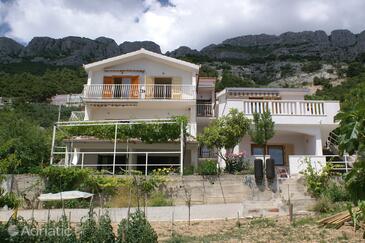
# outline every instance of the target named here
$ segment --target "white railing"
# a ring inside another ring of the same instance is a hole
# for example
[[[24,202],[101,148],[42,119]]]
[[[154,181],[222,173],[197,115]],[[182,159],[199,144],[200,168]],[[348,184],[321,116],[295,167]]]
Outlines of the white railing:
[[[90,85],[84,85],[83,98],[86,99],[119,99],[123,100],[128,99],[158,99],[181,100],[190,100],[195,99],[195,95],[196,91],[195,86],[191,85],[163,85],[153,84],[149,85],[137,84],[94,84]]]
[[[70,116],[69,121],[83,121],[85,116],[85,112],[83,111],[72,111]]]
[[[213,117],[214,115],[214,113],[213,104],[197,104],[197,116],[200,117]]]
[[[267,100],[248,100],[243,102],[243,110],[245,114],[262,113],[269,110],[272,115],[290,115],[321,116],[326,114],[324,107],[324,101],[302,101],[280,100],[275,101]]]

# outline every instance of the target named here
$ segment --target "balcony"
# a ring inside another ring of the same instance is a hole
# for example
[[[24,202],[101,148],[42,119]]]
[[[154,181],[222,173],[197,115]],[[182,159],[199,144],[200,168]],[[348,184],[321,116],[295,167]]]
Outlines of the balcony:
[[[214,117],[214,109],[213,104],[209,103],[210,104],[197,104],[197,117]]]
[[[123,101],[128,100],[194,100],[196,97],[196,87],[192,85],[159,85],[149,84],[145,85],[137,84],[94,84],[90,85],[85,85],[83,92],[83,98],[85,101],[106,100],[114,101],[121,100]]]
[[[300,101],[292,100],[242,100],[242,106],[240,107],[247,116],[251,116],[255,113],[262,113],[268,111],[272,114],[274,122],[285,124],[334,124],[334,118],[340,108],[338,101],[321,101],[299,100]]]

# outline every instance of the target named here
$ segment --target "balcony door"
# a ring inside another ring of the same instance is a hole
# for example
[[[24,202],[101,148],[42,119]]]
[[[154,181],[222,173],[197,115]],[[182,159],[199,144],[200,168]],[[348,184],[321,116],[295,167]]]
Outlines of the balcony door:
[[[139,77],[137,76],[111,76],[109,77],[104,77],[103,99],[104,98],[123,98],[121,99],[138,98],[139,96]]]
[[[278,166],[283,166],[284,164],[284,146],[280,145],[267,145],[267,154],[270,155],[270,158],[274,159],[275,165]],[[251,148],[251,154],[254,156],[262,156],[264,152],[264,147],[257,145],[252,145]]]
[[[171,95],[172,91],[171,87],[172,83],[172,78],[155,78],[154,81],[154,98],[161,99],[171,99]]]

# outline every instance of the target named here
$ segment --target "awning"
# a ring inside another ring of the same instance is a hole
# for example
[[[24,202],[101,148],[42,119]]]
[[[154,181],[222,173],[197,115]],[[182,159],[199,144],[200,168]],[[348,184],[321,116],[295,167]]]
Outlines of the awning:
[[[92,194],[87,192],[75,191],[63,191],[65,192],[53,193],[42,194],[37,198],[41,201],[54,201],[67,200],[83,198],[88,198],[94,195]]]

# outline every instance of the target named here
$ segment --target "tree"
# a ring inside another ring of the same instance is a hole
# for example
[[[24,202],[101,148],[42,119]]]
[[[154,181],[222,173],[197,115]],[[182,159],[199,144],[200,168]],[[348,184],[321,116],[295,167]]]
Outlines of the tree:
[[[223,72],[221,81],[216,83],[216,90],[219,91],[225,89],[223,88],[232,87],[252,87],[254,86],[254,82],[245,78],[234,75],[233,73],[227,70],[224,70]]]
[[[215,148],[219,157],[226,161],[227,158],[225,154],[222,153],[222,149],[228,150],[232,149],[240,142],[241,138],[245,136],[250,126],[250,119],[246,118],[244,114],[236,109],[231,109],[228,114],[219,118],[212,122],[209,126],[205,128],[202,134],[198,136],[198,140],[200,144],[207,146],[209,148]]]
[[[261,146],[263,146],[263,150],[264,160],[265,162],[265,156],[267,153],[266,149],[267,145],[267,141],[273,137],[275,133],[274,128],[274,123],[272,120],[271,112],[267,111],[266,112],[260,113],[254,113],[253,116],[253,125],[249,131],[252,141]]]
[[[350,63],[349,65],[346,73],[347,77],[352,77],[360,75],[361,73],[365,71],[363,64],[358,62],[352,62],[354,63]]]
[[[365,84],[359,86],[348,95],[341,107],[341,112],[335,117],[339,122],[339,126],[338,130],[339,136],[339,149],[341,153],[349,153],[350,155],[357,154],[357,159],[352,170],[345,176],[345,184],[350,194],[352,199],[355,203],[359,200],[365,200]]]
[[[33,166],[39,165],[43,162],[46,162],[49,157],[49,138],[46,131],[22,116],[11,111],[0,111],[0,167],[3,173],[20,173],[26,172]]]

